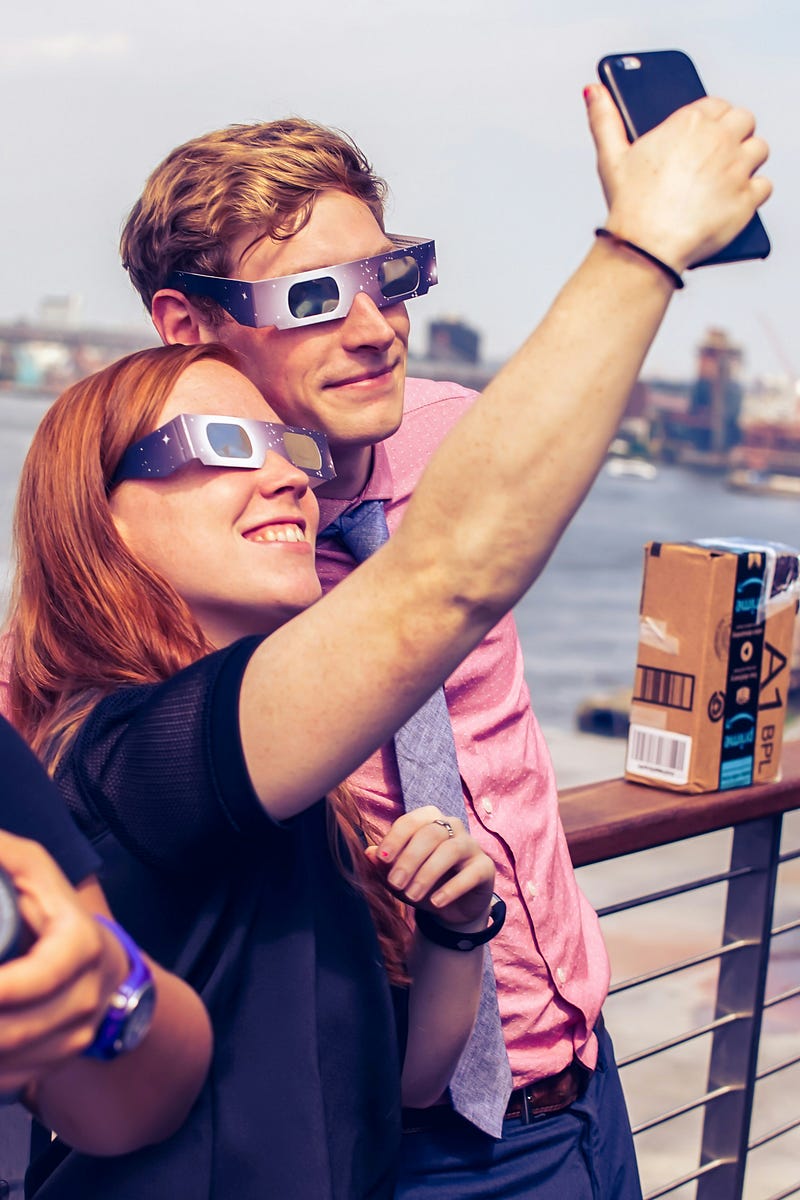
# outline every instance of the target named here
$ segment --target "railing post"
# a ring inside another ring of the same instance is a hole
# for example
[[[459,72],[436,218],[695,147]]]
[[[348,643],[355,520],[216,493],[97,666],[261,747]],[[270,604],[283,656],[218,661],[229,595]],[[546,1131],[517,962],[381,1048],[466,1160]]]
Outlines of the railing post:
[[[715,1017],[741,1013],[741,1019],[720,1028],[714,1033],[709,1071],[708,1090],[729,1089],[708,1103],[704,1117],[700,1165],[720,1160],[725,1164],[698,1179],[697,1200],[740,1200],[743,1190],[769,952],[782,822],[781,814],[734,825],[730,870],[746,872],[728,881],[723,945],[744,941],[745,946],[722,957],[720,964]]]

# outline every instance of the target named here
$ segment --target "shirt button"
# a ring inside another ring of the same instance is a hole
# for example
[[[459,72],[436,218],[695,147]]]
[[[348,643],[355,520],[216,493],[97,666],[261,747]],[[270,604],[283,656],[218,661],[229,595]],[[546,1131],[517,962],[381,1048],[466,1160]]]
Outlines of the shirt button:
[[[493,806],[491,801],[487,798],[483,798],[481,803],[483,809],[486,814],[491,815],[493,811]]]
[[[566,979],[566,972],[562,967],[558,967],[556,972],[557,976],[559,982],[563,984]]]
[[[530,899],[535,899],[537,894],[537,887],[532,881],[528,881],[525,886],[525,890],[527,895]]]

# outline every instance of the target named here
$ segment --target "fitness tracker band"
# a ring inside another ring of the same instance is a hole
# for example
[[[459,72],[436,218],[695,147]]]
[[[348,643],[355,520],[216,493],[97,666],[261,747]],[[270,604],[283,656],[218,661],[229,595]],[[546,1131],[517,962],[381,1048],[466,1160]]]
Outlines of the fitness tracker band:
[[[415,919],[418,929],[426,939],[446,948],[466,952],[471,951],[491,940],[499,933],[505,921],[506,913],[506,903],[495,894],[489,913],[489,923],[485,929],[473,932],[463,932],[443,926],[428,910],[415,909]]]

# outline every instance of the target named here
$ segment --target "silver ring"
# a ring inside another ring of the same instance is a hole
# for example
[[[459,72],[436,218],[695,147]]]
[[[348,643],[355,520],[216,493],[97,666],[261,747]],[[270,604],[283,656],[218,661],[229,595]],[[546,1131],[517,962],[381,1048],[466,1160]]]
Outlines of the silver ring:
[[[435,819],[432,823],[440,826],[446,829],[449,838],[453,838],[455,834],[452,824],[448,821],[444,819]]]

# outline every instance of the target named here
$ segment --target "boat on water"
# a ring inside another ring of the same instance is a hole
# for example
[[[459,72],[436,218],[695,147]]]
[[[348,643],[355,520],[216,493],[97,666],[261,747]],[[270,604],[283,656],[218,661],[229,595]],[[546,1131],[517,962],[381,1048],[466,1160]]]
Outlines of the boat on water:
[[[781,495],[789,497],[800,497],[800,475],[793,475],[752,468],[741,467],[729,471],[725,478],[725,484],[730,489],[760,495]]]
[[[605,472],[615,478],[629,478],[638,480],[651,481],[657,477],[658,469],[654,463],[646,459],[634,456],[612,456],[607,459],[605,466]]]

